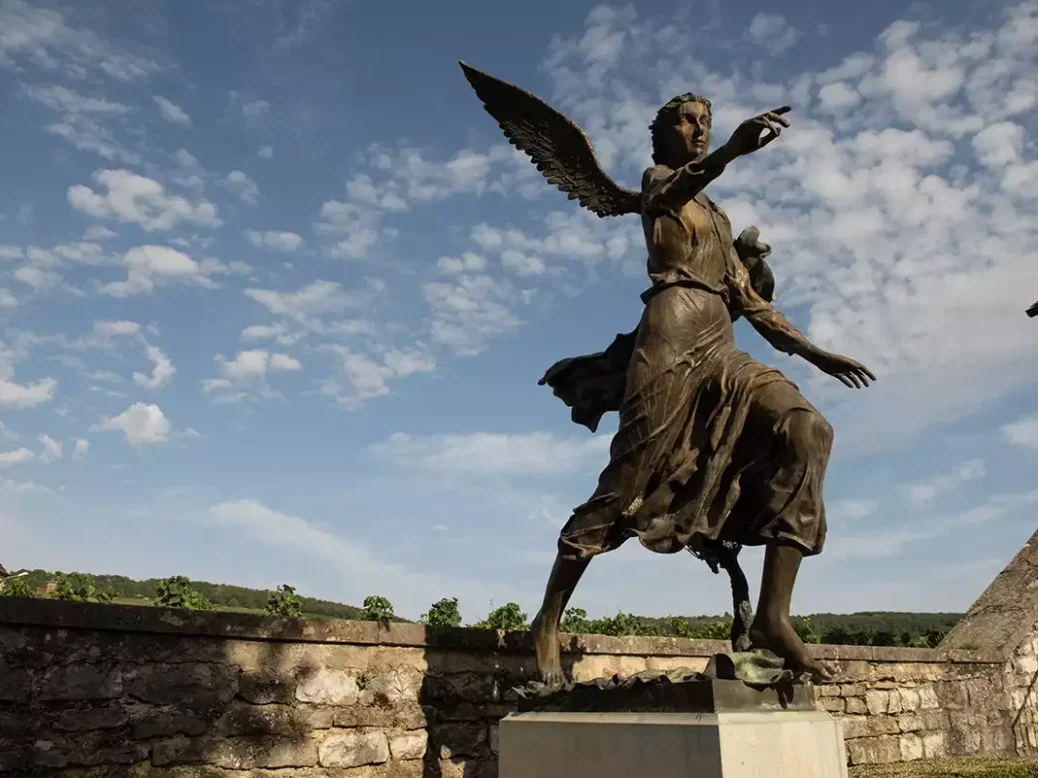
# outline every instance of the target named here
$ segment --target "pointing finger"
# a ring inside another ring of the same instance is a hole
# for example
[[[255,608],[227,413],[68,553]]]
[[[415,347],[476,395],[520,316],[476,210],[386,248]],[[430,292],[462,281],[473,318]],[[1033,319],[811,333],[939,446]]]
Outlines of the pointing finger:
[[[779,115],[787,113],[791,111],[791,106],[784,106],[779,108],[778,108],[771,112]]]

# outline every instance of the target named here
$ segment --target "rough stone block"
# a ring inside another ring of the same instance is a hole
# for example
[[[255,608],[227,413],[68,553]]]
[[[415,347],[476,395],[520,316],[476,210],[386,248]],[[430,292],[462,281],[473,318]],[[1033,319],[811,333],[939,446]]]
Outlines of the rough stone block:
[[[140,700],[159,705],[176,705],[179,709],[204,710],[229,702],[237,692],[238,670],[232,666],[202,663],[144,665],[133,673],[129,684],[131,695]]]
[[[911,713],[920,710],[921,706],[921,698],[918,689],[912,688],[902,688],[898,690],[902,712]]]
[[[358,674],[352,671],[319,669],[298,682],[295,692],[295,698],[301,702],[329,705],[352,705],[360,699],[361,690],[358,684]]]
[[[878,690],[868,690],[865,695],[865,701],[867,709],[869,715],[874,716],[882,715],[887,713],[889,709],[889,695],[886,691]]]
[[[443,759],[439,762],[440,778],[498,778],[498,766],[496,761],[486,760]]]
[[[433,727],[431,733],[433,741],[438,749],[442,759],[450,759],[458,757],[477,757],[484,756],[486,751],[486,727],[478,724],[447,724]]]
[[[862,697],[853,697],[845,700],[845,713],[852,715],[864,715],[868,713],[866,702]]]
[[[417,702],[423,685],[424,675],[417,670],[405,667],[406,668],[394,668],[378,674],[370,680],[365,691],[365,697],[370,697],[375,704],[386,705],[394,705],[406,702]]]
[[[900,733],[901,730],[897,719],[891,716],[870,716],[866,718],[867,736],[891,735]]]
[[[318,746],[312,739],[304,738],[281,739],[229,738],[179,738],[156,742],[152,751],[152,765],[159,766],[186,764],[207,764],[230,770],[248,770],[259,768],[311,767],[318,764]]]
[[[393,760],[407,760],[420,759],[425,756],[428,739],[428,733],[422,729],[410,732],[395,734],[389,740],[390,753]]]
[[[921,715],[909,713],[900,715],[897,720],[901,733],[909,733],[918,732],[926,728]]]
[[[229,736],[255,736],[268,735],[299,736],[314,730],[327,729],[332,726],[334,709],[312,706],[291,707],[277,704],[265,705],[235,705],[224,712],[215,723],[215,732],[220,735]]]
[[[473,673],[469,672],[446,675],[426,675],[424,690],[427,697],[431,700],[458,700],[475,703],[492,703],[500,701],[500,689],[497,680],[491,675],[484,673]]]
[[[37,766],[55,768],[78,766],[119,765],[127,765],[146,760],[148,756],[148,749],[145,745],[133,742],[120,735],[103,732],[90,732],[61,739],[47,738],[39,738],[32,742],[33,750],[32,763]]]
[[[28,702],[31,697],[32,682],[31,673],[27,670],[13,667],[0,658],[0,702]]]
[[[817,702],[820,709],[831,713],[841,713],[845,711],[845,699],[838,697],[820,697]]]
[[[347,707],[333,708],[332,726],[344,728],[363,727],[410,730],[423,728],[434,719],[435,711],[428,711],[416,703],[406,703],[401,705],[388,707],[354,705]]]
[[[75,664],[49,668],[38,678],[35,698],[42,701],[112,699],[120,696],[123,690],[123,675],[121,669],[99,664]]]
[[[295,698],[296,680],[270,671],[258,671],[260,672],[244,673],[239,677],[238,694],[242,699],[255,704],[268,704],[275,703],[290,704]]]
[[[925,710],[933,710],[941,706],[935,689],[933,685],[928,685],[918,688],[918,692],[920,700],[920,709]]]
[[[53,729],[72,732],[114,729],[123,726],[129,722],[129,715],[125,707],[117,705],[106,705],[102,707],[76,707],[59,711],[53,718],[52,723]]]
[[[849,740],[857,738],[864,737],[868,735],[867,717],[855,715],[854,716],[846,715],[840,718],[843,725],[845,738]]]
[[[854,765],[871,764],[886,764],[895,763],[901,761],[901,755],[899,738],[894,736],[860,738],[846,742],[850,763]]]
[[[182,713],[174,708],[169,709],[155,709],[149,710],[140,715],[133,723],[131,728],[132,736],[138,740],[146,740],[159,737],[167,738],[176,735],[199,736],[204,734],[209,726],[206,719],[196,715]]]
[[[905,734],[900,737],[899,744],[902,761],[907,762],[921,760],[924,756],[924,747],[922,739],[917,734]]]
[[[321,742],[318,748],[319,763],[323,767],[356,767],[372,764],[381,764],[387,762],[390,757],[389,743],[385,733],[380,730],[355,730],[330,735]]]
[[[939,759],[947,756],[946,738],[944,732],[933,732],[922,735],[924,759]]]

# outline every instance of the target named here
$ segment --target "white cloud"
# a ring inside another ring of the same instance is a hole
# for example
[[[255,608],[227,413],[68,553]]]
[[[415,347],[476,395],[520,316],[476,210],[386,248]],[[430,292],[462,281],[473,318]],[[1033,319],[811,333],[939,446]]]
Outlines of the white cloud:
[[[274,155],[274,151],[273,146],[267,145],[260,148],[257,153],[257,156],[264,159],[272,159]]]
[[[157,105],[162,116],[167,122],[184,127],[188,128],[192,126],[192,121],[189,115],[178,105],[166,98],[161,96],[154,96],[153,99]]]
[[[863,499],[847,499],[834,502],[827,506],[827,513],[831,518],[853,522],[870,517],[875,513],[877,506],[875,500]]]
[[[293,232],[268,230],[264,231],[249,229],[244,234],[247,240],[257,248],[268,248],[279,251],[288,252],[293,252],[301,248],[304,242],[301,236]]]
[[[78,461],[85,457],[89,450],[89,440],[82,438],[76,438],[74,442],[73,459]]]
[[[6,308],[17,307],[19,303],[16,297],[7,289],[0,287],[0,308]]]
[[[842,81],[838,81],[826,84],[820,87],[818,94],[823,110],[835,113],[843,111],[861,102],[861,96],[853,87]]]
[[[39,461],[46,464],[61,460],[63,457],[63,444],[55,440],[47,435],[43,434],[38,436],[38,440],[43,448],[38,458]]]
[[[256,123],[268,115],[270,107],[270,103],[264,100],[256,100],[241,104],[241,113],[248,123]]]
[[[434,341],[451,348],[461,354],[474,355],[483,350],[490,338],[516,329],[522,324],[513,309],[519,296],[506,283],[486,274],[461,274],[450,282],[431,282],[423,285],[423,292],[432,314],[431,334]]]
[[[223,184],[229,189],[243,202],[248,205],[253,206],[257,205],[260,192],[258,185],[252,178],[242,171],[238,170],[234,170],[227,175],[223,180]]]
[[[1020,160],[1023,151],[1025,132],[1022,126],[1013,122],[1005,121],[988,125],[974,136],[972,142],[973,148],[980,162],[986,166],[993,168],[1003,168]]]
[[[385,442],[372,447],[373,454],[400,464],[432,471],[471,475],[555,475],[575,472],[591,467],[603,465],[608,458],[609,435],[575,438],[560,438],[550,433],[541,432],[514,434],[480,432],[470,434],[421,437],[396,432]]]
[[[188,283],[211,288],[214,284],[210,276],[216,272],[222,272],[227,269],[218,263],[196,261],[182,252],[167,246],[153,245],[131,247],[124,257],[123,263],[127,271],[127,280],[107,283],[102,288],[102,293],[115,297],[126,297],[138,294],[150,294],[158,286],[177,283]]]
[[[92,225],[85,230],[83,237],[84,241],[93,242],[110,240],[118,237],[118,234],[112,230],[102,225]]]
[[[36,457],[30,449],[23,447],[15,450],[0,452],[0,468],[3,468],[33,460]]]
[[[902,489],[907,501],[915,505],[924,505],[933,502],[940,494],[957,488],[967,483],[981,479],[986,475],[985,461],[981,459],[971,459],[961,464],[952,471],[938,475],[924,481],[906,485]]]
[[[252,388],[262,397],[275,396],[267,386],[266,379],[270,373],[285,372],[297,372],[302,370],[302,364],[292,356],[281,353],[273,353],[259,349],[238,351],[233,360],[228,360],[220,354],[216,356],[217,368],[221,377],[203,380],[202,385],[203,392],[215,394],[220,401],[235,401],[247,398]]]
[[[751,19],[747,32],[747,36],[751,41],[760,46],[773,55],[781,54],[794,46],[799,40],[801,36],[800,32],[789,24],[782,14],[774,13],[759,12]]]
[[[146,356],[153,364],[151,376],[136,372],[132,375],[134,382],[143,387],[151,389],[162,388],[171,382],[176,373],[176,369],[166,354],[157,346],[147,345],[146,350]]]
[[[71,76],[80,77],[87,68],[116,80],[123,81],[143,80],[162,68],[157,62],[138,55],[131,54],[108,42],[92,31],[70,26],[61,12],[35,6],[23,0],[4,0],[0,5],[0,67],[14,69],[21,63],[29,63],[48,71],[62,71]]]
[[[334,397],[346,408],[360,407],[365,400],[390,394],[389,381],[395,378],[401,378],[417,373],[428,373],[436,369],[435,360],[422,348],[408,348],[383,351],[374,355],[365,354],[340,345],[328,344],[323,349],[336,355],[337,368],[342,380],[326,379],[322,385],[322,393]]]
[[[126,442],[135,448],[146,445],[166,443],[171,430],[171,424],[158,405],[136,402],[117,415],[107,418],[91,427],[91,431],[106,431],[121,432]]]
[[[463,272],[478,272],[486,270],[487,266],[487,262],[485,257],[474,252],[467,252],[459,257],[442,257],[438,259],[437,266],[440,271],[446,274],[455,274]]]
[[[1001,433],[1004,440],[1011,444],[1031,448],[1038,449],[1038,412],[1023,417],[1011,423],[1004,425],[1001,429]]]
[[[48,377],[32,383],[24,384],[16,383],[14,367],[16,355],[0,343],[0,407],[21,408],[30,408],[53,400],[58,384],[56,380]]]
[[[1038,490],[1028,492],[995,495],[983,503],[950,515],[939,516],[931,519],[914,521],[896,527],[871,532],[867,535],[834,537],[828,558],[840,561],[855,558],[870,558],[893,557],[903,553],[908,546],[962,532],[969,527],[991,525],[999,520],[1028,509],[1038,501]]]
[[[340,312],[350,307],[358,305],[360,301],[357,295],[346,292],[340,283],[322,280],[317,280],[293,292],[252,288],[245,289],[243,293],[248,297],[264,306],[274,316],[305,325],[323,315]]]
[[[58,120],[45,126],[46,132],[61,138],[79,150],[94,153],[107,160],[133,164],[140,163],[140,157],[115,139],[110,125],[119,122],[132,111],[127,105],[95,97],[88,97],[62,86],[31,86],[22,84],[19,93],[58,114]]]
[[[192,201],[180,196],[167,194],[165,189],[158,181],[124,170],[99,170],[93,175],[94,181],[105,190],[99,193],[82,184],[68,188],[67,199],[72,208],[99,219],[113,218],[123,222],[137,224],[146,231],[168,231],[182,224],[192,224],[212,228],[219,227],[222,223],[217,214],[216,206],[204,199]]]

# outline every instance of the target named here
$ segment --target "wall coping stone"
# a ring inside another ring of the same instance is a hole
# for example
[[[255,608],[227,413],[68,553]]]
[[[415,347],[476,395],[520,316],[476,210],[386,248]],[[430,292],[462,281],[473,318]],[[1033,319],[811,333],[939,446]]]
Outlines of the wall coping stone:
[[[394,622],[384,625],[374,622],[316,618],[284,618],[260,614],[187,610],[146,606],[67,602],[56,600],[0,596],[0,624],[13,626],[160,634],[260,641],[394,646],[487,653],[533,653],[529,633],[465,628],[431,628],[416,624]],[[731,649],[727,642],[664,637],[615,637],[596,635],[563,635],[563,653],[600,655],[708,657]],[[1003,664],[1006,659],[999,650],[937,649],[831,645],[811,645],[811,654],[819,659],[897,663]]]

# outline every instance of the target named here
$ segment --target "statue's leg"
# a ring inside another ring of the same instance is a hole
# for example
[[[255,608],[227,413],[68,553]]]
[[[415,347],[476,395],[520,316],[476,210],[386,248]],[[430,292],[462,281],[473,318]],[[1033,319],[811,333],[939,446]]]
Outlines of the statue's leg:
[[[541,608],[531,626],[535,645],[537,672],[540,680],[549,685],[557,685],[564,682],[559,643],[559,629],[561,620],[567,604],[590,561],[590,557],[581,559],[563,555],[560,551],[556,558],[549,579]]]
[[[797,673],[807,672],[816,680],[825,680],[832,676],[830,669],[809,656],[805,645],[793,628],[790,617],[791,597],[803,555],[801,550],[793,545],[777,542],[767,547],[757,612],[750,631],[750,636],[753,647],[767,649],[784,659],[787,667]]]
[[[781,502],[797,492],[801,498],[786,503],[784,508],[788,513],[766,550],[759,603],[750,632],[753,647],[767,649],[782,657],[793,672],[808,672],[818,680],[828,678],[830,670],[810,657],[803,642],[793,628],[790,617],[791,600],[805,549],[791,537],[783,537],[783,532],[794,532],[798,528],[814,527],[816,533],[824,533],[824,509],[821,502],[821,486],[832,442],[832,428],[816,410],[794,410],[785,418],[776,441],[775,470],[769,484],[772,495]],[[809,532],[798,535],[805,542]]]

